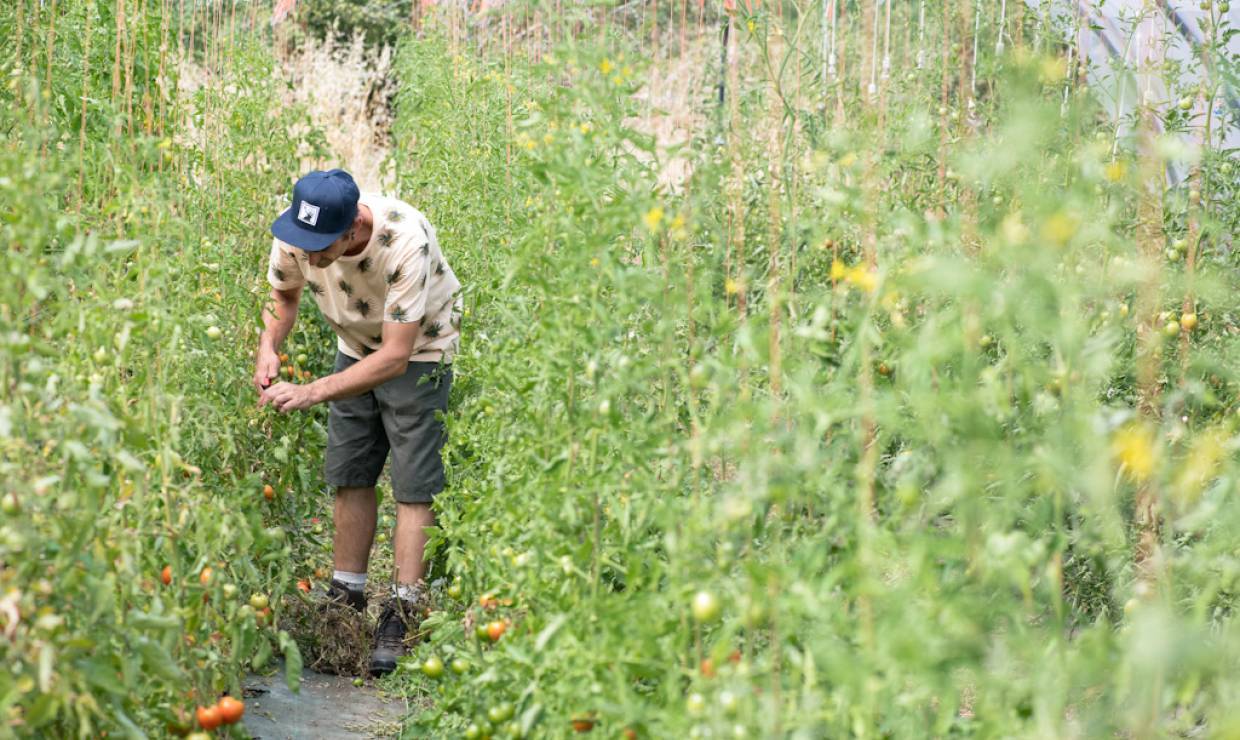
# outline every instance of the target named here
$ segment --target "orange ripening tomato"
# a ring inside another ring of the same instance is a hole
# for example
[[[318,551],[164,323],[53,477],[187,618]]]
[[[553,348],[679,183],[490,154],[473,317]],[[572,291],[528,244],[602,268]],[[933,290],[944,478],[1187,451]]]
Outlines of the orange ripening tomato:
[[[266,500],[270,501],[274,499],[275,495],[274,488],[270,484],[266,484],[263,488],[263,495]]]
[[[172,578],[172,571],[170,565],[165,565],[161,572],[161,579],[162,583],[166,586],[171,584]]]
[[[708,658],[704,658],[700,664],[700,671],[703,676],[707,678],[713,678],[716,674],[715,668],[712,659]]]
[[[219,709],[215,706],[205,707],[199,706],[196,711],[196,716],[198,723],[203,729],[212,730],[220,726],[222,722],[222,718]]]
[[[209,566],[205,566],[200,573],[200,584],[205,587],[210,585],[213,573],[213,569]]]
[[[298,589],[304,592],[308,593],[311,589],[310,581],[307,579],[300,579],[297,584]]]
[[[245,707],[243,702],[231,696],[223,696],[216,705],[222,720],[226,724],[233,724],[240,720],[244,713]]]
[[[496,620],[489,623],[486,628],[488,637],[492,642],[497,642],[502,636],[508,627],[505,622]]]
[[[594,727],[594,719],[588,716],[580,716],[572,719],[571,722],[572,728],[579,733],[590,732]]]

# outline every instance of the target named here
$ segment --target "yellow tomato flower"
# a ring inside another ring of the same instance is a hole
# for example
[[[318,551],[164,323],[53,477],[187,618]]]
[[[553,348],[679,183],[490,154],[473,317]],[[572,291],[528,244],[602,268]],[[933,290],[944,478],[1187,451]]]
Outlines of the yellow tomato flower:
[[[662,221],[664,213],[663,209],[659,206],[655,206],[648,211],[643,217],[643,221],[648,230],[652,231],[656,231]]]
[[[1131,478],[1139,482],[1147,480],[1155,469],[1157,458],[1153,432],[1147,425],[1136,423],[1125,426],[1114,434],[1111,447],[1113,456],[1122,471]]]

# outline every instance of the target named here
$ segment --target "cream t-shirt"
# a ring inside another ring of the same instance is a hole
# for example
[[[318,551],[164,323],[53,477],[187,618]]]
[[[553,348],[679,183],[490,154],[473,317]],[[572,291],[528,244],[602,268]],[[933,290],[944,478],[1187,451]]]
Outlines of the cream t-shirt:
[[[323,315],[337,333],[339,351],[358,360],[380,348],[383,321],[402,323],[417,322],[422,328],[409,361],[451,362],[459,346],[462,302],[459,283],[440,250],[435,231],[422,213],[398,199],[362,192],[358,201],[370,208],[374,220],[371,239],[360,254],[341,257],[325,268],[310,267],[305,252],[274,238],[269,262],[268,281],[276,289],[289,290],[304,286],[313,295]]]

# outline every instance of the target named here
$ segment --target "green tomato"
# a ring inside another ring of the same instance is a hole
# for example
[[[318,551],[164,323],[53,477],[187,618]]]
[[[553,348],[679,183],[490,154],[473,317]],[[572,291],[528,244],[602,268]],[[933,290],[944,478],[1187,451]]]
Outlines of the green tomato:
[[[699,693],[694,692],[686,700],[686,711],[692,716],[701,716],[705,710],[706,706],[706,702],[703,696]]]
[[[486,623],[479,623],[475,628],[475,636],[480,640],[485,640],[489,641],[489,637],[487,629]]]
[[[718,619],[721,613],[721,606],[715,595],[707,591],[699,591],[694,597],[692,603],[692,613],[695,620],[700,623],[705,623],[712,622]]]
[[[482,734],[481,728],[475,723],[471,723],[466,728],[464,732],[464,738],[467,740],[478,740]]]
[[[269,605],[269,600],[266,594],[260,593],[254,593],[249,599],[249,604],[253,609],[258,610],[265,608]]]
[[[222,335],[222,331],[218,327],[214,326],[210,326],[206,331],[207,337],[212,340],[218,340]]]
[[[463,591],[461,583],[459,581],[455,581],[447,588],[447,595],[453,599],[457,599],[461,598]]]
[[[509,719],[513,716],[515,710],[512,704],[507,702],[503,702],[488,709],[488,719],[493,723],[497,725]]]
[[[1173,338],[1179,334],[1181,329],[1179,321],[1170,321],[1165,324],[1163,331],[1168,338]]]
[[[689,370],[689,383],[691,388],[699,390],[705,387],[709,381],[710,374],[708,369],[704,365],[696,364]]]
[[[421,669],[422,673],[428,677],[434,679],[441,677],[444,671],[444,665],[441,659],[436,656],[431,656],[422,664]]]
[[[463,659],[457,658],[452,661],[451,668],[453,672],[459,675],[465,674],[469,669],[469,663]]]

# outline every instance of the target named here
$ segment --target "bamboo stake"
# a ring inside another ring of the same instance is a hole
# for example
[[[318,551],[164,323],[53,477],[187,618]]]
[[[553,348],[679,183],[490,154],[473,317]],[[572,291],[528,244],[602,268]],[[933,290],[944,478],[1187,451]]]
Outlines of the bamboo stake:
[[[54,52],[56,33],[57,0],[51,0],[47,52],[47,64],[45,90],[52,91],[52,85],[54,66]]]
[[[113,59],[113,67],[111,101],[114,113],[117,108],[121,82],[121,67],[122,39],[124,35],[125,11],[125,0],[117,0],[116,16],[116,30]],[[119,135],[119,128],[114,132]],[[116,125],[119,126],[119,120]]]
[[[1163,176],[1156,149],[1155,112],[1143,95],[1139,115],[1141,151],[1140,156],[1141,167],[1138,199],[1136,237],[1141,257],[1152,265],[1162,266],[1161,254],[1164,240],[1162,225],[1164,217],[1162,206]],[[1156,420],[1159,415],[1159,400],[1160,390],[1158,381],[1162,336],[1156,318],[1160,302],[1160,270],[1152,270],[1138,289],[1136,310],[1139,317],[1137,370],[1138,380],[1138,410],[1143,418]],[[1136,496],[1135,520],[1138,534],[1135,556],[1139,579],[1149,584],[1156,582],[1157,553],[1160,535],[1159,491],[1155,479],[1141,481]],[[1149,73],[1149,55],[1138,51],[1138,64],[1140,72]],[[1150,46],[1154,43],[1154,34],[1149,34]],[[1150,10],[1150,0],[1146,0],[1146,9]]]
[[[127,134],[130,138],[131,150],[136,144],[133,139],[133,120],[132,107],[134,83],[134,66],[137,44],[137,39],[127,33],[125,48],[125,99],[124,103]],[[145,3],[139,2],[138,7],[139,13],[138,17],[139,31],[143,27]]]
[[[1003,54],[1005,46],[1004,41],[1004,37],[1006,30],[1006,4],[1007,0],[1000,0],[1000,14],[997,29],[997,38],[995,50],[995,56],[998,57]]]
[[[840,126],[844,125],[846,114],[844,100],[844,82],[847,78],[847,34],[841,34],[838,45],[837,53],[839,64],[838,76],[835,78],[836,106],[833,125]],[[847,5],[837,7],[838,12],[837,25],[848,17],[846,13]],[[833,5],[838,3],[838,0],[833,0]],[[835,33],[833,29],[833,38]]]
[[[15,60],[19,70],[24,68],[23,48],[23,44],[25,33],[25,28],[24,15],[26,0],[17,0],[16,19],[15,25],[16,41]]]
[[[877,87],[877,72],[878,68],[877,47],[877,29],[879,9],[878,0],[874,0],[874,9],[872,14],[863,12],[865,24],[865,38],[869,52],[865,62],[864,74],[869,80],[865,92],[865,103],[870,104],[875,102]]]
[[[86,16],[84,34],[83,75],[79,137],[77,194],[75,210],[80,213],[84,197],[84,182],[86,131],[88,103],[90,86],[90,60],[92,35],[92,24],[94,11],[93,3],[86,3],[84,12]]]
[[[769,312],[768,363],[770,390],[776,405],[782,391],[780,334],[781,308],[780,292],[781,286],[780,263],[782,225],[781,220],[780,194],[781,164],[784,156],[780,146],[780,136],[784,115],[778,80],[772,67],[768,64],[769,129],[767,146],[768,166],[768,265],[767,298]],[[779,33],[768,36],[768,55],[774,58],[781,49]],[[771,40],[775,45],[775,49],[771,50]]]
[[[728,96],[729,114],[729,151],[731,162],[731,176],[729,200],[730,246],[729,254],[734,262],[735,273],[734,284],[736,290],[738,315],[743,321],[747,311],[745,276],[745,234],[743,192],[744,182],[744,165],[740,150],[741,123],[739,109],[739,47],[735,25],[735,13],[728,15],[728,87],[731,92]]]
[[[890,50],[891,0],[887,0],[883,48],[881,79],[881,86],[879,94],[879,116],[878,125],[880,142],[884,140],[886,108],[890,74]]]
[[[940,135],[937,174],[937,195],[938,203],[937,212],[940,218],[946,216],[946,169],[948,129],[949,119],[947,113],[949,82],[950,22],[949,13],[945,10],[942,19],[941,60],[940,116]]]
[[[924,62],[925,46],[924,42],[925,30],[925,0],[920,0],[919,5],[918,35],[916,61],[916,67],[919,71],[924,68]]]
[[[158,70],[158,86],[159,90],[158,113],[158,135],[162,138],[165,134],[166,101],[168,97],[167,82],[167,58],[169,46],[168,38],[170,29],[168,0],[161,0],[160,52]],[[164,158],[161,156],[159,163],[159,171],[162,172],[164,168]]]

